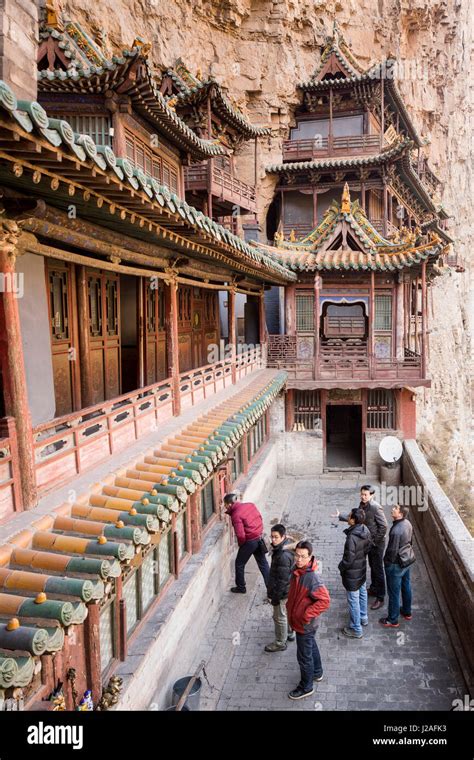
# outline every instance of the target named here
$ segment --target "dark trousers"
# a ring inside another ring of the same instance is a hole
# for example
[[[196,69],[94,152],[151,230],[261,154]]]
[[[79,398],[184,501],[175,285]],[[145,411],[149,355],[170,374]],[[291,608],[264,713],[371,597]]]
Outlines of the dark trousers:
[[[322,676],[323,672],[319,649],[315,639],[316,631],[309,631],[311,632],[301,634],[296,632],[297,658],[301,673],[301,678],[299,686],[306,691],[313,689],[313,678]]]
[[[259,539],[253,539],[240,546],[235,561],[235,578],[236,586],[242,590],[246,590],[245,577],[245,566],[252,555],[254,556],[260,571],[262,575],[266,586],[268,585],[269,573],[269,566],[264,552]]]
[[[384,543],[378,545],[372,546],[368,554],[369,565],[371,572],[371,581],[370,590],[376,595],[377,599],[383,601],[385,596],[385,576],[383,560],[384,550]]]

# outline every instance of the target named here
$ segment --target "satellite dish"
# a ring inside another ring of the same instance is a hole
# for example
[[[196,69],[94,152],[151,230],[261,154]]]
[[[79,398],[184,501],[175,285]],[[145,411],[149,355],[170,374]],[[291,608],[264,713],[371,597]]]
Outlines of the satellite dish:
[[[379,454],[384,461],[391,464],[399,460],[403,452],[403,447],[401,442],[396,436],[386,436],[381,441],[379,445]]]

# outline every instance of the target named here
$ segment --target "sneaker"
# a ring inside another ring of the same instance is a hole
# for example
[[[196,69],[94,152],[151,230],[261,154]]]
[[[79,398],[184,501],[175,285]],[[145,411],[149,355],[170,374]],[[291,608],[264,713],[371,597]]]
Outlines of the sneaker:
[[[401,613],[402,617],[406,620],[408,621],[412,620],[412,614],[408,614],[408,615],[402,612]]]
[[[359,639],[363,637],[363,634],[358,634],[351,628],[345,627],[341,629],[341,632],[346,636],[350,638],[355,638]]]
[[[236,593],[244,594],[246,593],[246,589],[242,589],[236,586],[230,589],[231,592]]]
[[[298,700],[309,696],[314,693],[314,688],[307,690],[307,691],[298,686],[297,688],[293,690],[288,693],[288,697],[293,700]]]
[[[379,623],[383,626],[389,628],[397,628],[399,627],[399,623],[392,623],[388,620],[387,616],[379,619]]]
[[[368,619],[364,621],[361,620],[361,625],[365,627],[366,626],[368,626],[368,621],[369,623]]]
[[[296,634],[293,632],[287,636],[287,641],[291,642],[296,640]]]
[[[285,642],[283,645],[279,645],[279,644],[275,642],[265,646],[265,648],[264,648],[266,652],[273,652],[284,651],[287,649],[287,645]]]
[[[323,674],[319,675],[321,676],[314,676],[313,679],[314,682],[321,682],[323,679]]]

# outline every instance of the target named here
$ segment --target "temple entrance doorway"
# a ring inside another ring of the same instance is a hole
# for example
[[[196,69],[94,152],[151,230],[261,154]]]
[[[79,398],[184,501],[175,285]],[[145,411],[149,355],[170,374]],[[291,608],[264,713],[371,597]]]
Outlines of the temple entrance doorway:
[[[362,405],[358,404],[335,405],[331,404],[326,406],[326,467],[332,469],[361,469],[363,465],[362,456]]]

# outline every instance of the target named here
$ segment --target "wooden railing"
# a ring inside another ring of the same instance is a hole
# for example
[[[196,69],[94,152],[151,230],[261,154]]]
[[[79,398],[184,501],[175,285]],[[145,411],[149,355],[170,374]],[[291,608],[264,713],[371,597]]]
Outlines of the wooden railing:
[[[343,136],[339,137],[334,136],[295,140],[288,140],[283,142],[283,161],[294,162],[304,160],[310,160],[314,158],[335,155],[369,154],[377,153],[381,148],[381,136],[376,134],[364,135]]]
[[[9,417],[0,419],[0,523],[14,511],[20,511],[22,507],[20,484],[20,472],[17,449],[15,424],[13,417]]]
[[[162,424],[173,417],[173,383],[171,377],[162,381],[42,424],[33,429],[36,476],[38,491],[41,495],[66,482],[131,445],[134,441],[154,431],[159,431]],[[193,406],[231,384],[233,371],[237,380],[265,365],[259,346],[236,356],[235,362],[229,359],[179,374],[178,387],[182,410]],[[0,479],[0,488],[4,485]]]
[[[372,219],[374,218],[368,218],[373,227],[382,235],[384,234],[384,220],[378,218]],[[398,229],[396,225],[394,225],[391,221],[387,219],[386,222],[386,236],[393,234],[395,234]]]
[[[320,340],[317,359],[298,358],[298,336],[278,335],[269,335],[267,361],[267,366],[287,370],[291,379],[337,380],[347,379],[359,381],[393,379],[410,380],[423,379],[421,355],[406,350],[404,359],[377,357],[369,352],[367,341],[342,341]]]
[[[240,206],[244,209],[254,211],[256,207],[256,192],[255,187],[247,184],[237,178],[228,171],[218,166],[213,165],[212,170],[212,193],[222,199]],[[209,172],[207,163],[203,163],[185,167],[185,188],[187,191],[196,190],[208,190],[208,184]]]
[[[324,334],[328,336],[363,336],[365,333],[365,317],[349,316],[341,316],[327,315],[324,319]]]

